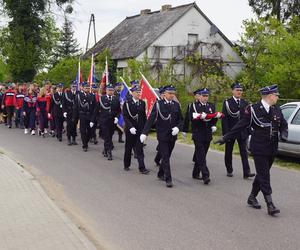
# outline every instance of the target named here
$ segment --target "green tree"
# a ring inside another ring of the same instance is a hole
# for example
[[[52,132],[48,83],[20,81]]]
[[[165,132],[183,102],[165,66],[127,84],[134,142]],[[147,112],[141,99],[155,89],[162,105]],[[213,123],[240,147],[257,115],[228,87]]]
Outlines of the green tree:
[[[7,38],[6,43],[9,43],[4,47],[6,48],[5,55],[7,59],[8,68],[14,80],[19,81],[28,81],[32,80],[34,76],[43,65],[43,44],[45,45],[43,41],[43,29],[47,28],[47,21],[45,17],[50,6],[54,3],[61,7],[64,3],[73,2],[70,0],[58,0],[54,1],[48,0],[49,1],[41,0],[21,0],[17,1],[13,0],[2,0],[0,3],[3,7],[5,13],[10,19],[8,26]]]
[[[245,28],[245,32],[242,37],[241,44],[245,51],[245,62],[247,66],[240,76],[240,80],[250,88],[250,93],[254,93],[263,85],[275,83],[279,85],[279,89],[283,98],[299,98],[300,92],[300,27],[298,18],[295,17],[288,25],[284,25],[277,20],[272,18],[268,20],[261,19],[257,21],[252,21],[254,20],[244,22]]]
[[[75,80],[78,69],[78,59],[77,57],[73,57],[71,58],[66,58],[61,60],[52,68],[47,72],[42,72],[36,75],[37,76],[33,80],[40,84],[44,82],[42,81],[48,80],[52,82],[53,83],[63,82],[67,86],[69,86],[70,82]],[[86,80],[89,73],[90,67],[90,60],[81,60],[81,71],[83,78],[83,80]]]
[[[72,26],[72,22],[68,19],[66,15],[64,17],[64,23],[61,31],[60,34],[59,42],[57,47],[56,58],[58,60],[69,57],[77,56],[80,52],[79,44],[78,43],[76,38],[74,38],[74,32]]]
[[[300,1],[298,0],[248,0],[250,7],[252,7],[253,11],[259,16],[257,17],[264,17],[268,19],[269,17],[274,16],[279,20],[280,20],[284,21],[289,19],[294,16],[299,16],[300,14]]]
[[[0,57],[0,82],[4,82],[8,80],[9,80],[9,73],[7,67],[7,66]]]

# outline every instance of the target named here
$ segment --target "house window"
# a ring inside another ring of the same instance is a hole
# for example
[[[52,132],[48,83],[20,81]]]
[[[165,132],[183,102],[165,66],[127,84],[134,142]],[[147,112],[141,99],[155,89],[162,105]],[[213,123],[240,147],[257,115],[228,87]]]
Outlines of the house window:
[[[188,34],[188,45],[194,45],[198,40],[198,34]]]

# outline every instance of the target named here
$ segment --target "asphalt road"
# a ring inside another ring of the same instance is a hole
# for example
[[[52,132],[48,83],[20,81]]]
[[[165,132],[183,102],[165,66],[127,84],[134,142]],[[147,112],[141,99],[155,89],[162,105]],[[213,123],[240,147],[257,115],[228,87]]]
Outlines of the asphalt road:
[[[40,138],[36,136],[24,135],[22,130],[8,129],[0,125],[0,149],[19,161],[34,173],[41,183],[52,182],[47,187],[57,201],[64,201],[66,211],[75,218],[79,220],[91,238],[99,244],[99,248],[108,249],[136,250],[147,249],[157,250],[162,249],[186,249],[190,250],[197,249],[244,249],[291,249],[296,250],[300,249],[300,172],[274,167],[271,171],[274,203],[282,210],[278,217],[271,217],[267,215],[266,206],[260,193],[259,198],[263,207],[260,211],[247,207],[246,200],[251,188],[252,180],[243,180],[240,160],[236,157],[234,161],[234,177],[230,178],[226,176],[222,153],[210,151],[208,155],[208,165],[210,169],[212,182],[207,186],[200,181],[191,179],[193,147],[185,145],[177,144],[174,150],[171,162],[174,185],[172,189],[166,188],[164,183],[156,178],[157,168],[153,162],[155,151],[156,141],[148,139],[146,150],[146,163],[151,172],[148,176],[139,174],[135,159],[129,172],[124,172],[122,161],[124,145],[115,142],[114,161],[108,161],[101,156],[103,144],[90,146],[90,151],[83,152],[80,145],[71,147],[66,145],[66,140],[59,142],[53,138]]]

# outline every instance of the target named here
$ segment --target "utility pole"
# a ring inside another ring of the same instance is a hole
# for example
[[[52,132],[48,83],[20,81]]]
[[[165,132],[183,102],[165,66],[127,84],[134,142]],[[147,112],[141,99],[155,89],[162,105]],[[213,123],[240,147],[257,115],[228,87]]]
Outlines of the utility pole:
[[[86,52],[88,51],[89,39],[90,35],[91,25],[93,22],[94,37],[94,44],[96,44],[97,40],[96,41],[96,36],[95,23],[95,19],[94,14],[91,14],[91,17],[89,22],[89,26],[87,40],[85,53]]]

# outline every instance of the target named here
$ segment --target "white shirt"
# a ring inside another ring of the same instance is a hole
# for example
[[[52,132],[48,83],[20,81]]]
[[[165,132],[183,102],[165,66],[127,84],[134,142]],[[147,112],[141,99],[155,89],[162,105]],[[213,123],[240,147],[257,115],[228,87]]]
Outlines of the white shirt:
[[[133,98],[132,99],[136,105],[137,102],[139,102],[139,99],[135,100],[137,99]]]
[[[237,98],[233,96],[233,100],[234,99],[237,104],[239,100],[240,103],[240,99]]]
[[[165,101],[167,104],[171,104],[172,102],[173,101],[168,101],[166,98]]]
[[[267,102],[262,99],[261,102],[263,106],[267,112],[268,113],[269,113],[270,107],[270,106]]]
[[[207,104],[208,103],[204,103],[200,102],[201,105],[206,106]]]

